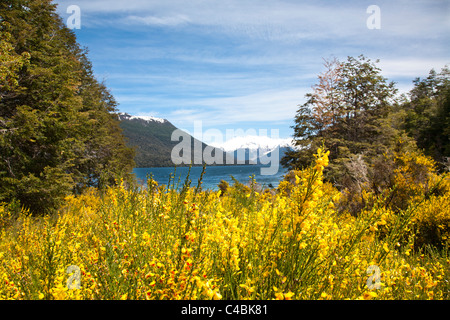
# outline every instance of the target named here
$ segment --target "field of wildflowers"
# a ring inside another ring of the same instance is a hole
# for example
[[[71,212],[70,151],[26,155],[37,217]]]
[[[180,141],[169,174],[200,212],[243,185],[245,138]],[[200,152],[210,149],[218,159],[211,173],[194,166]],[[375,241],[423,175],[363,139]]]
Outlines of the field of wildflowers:
[[[372,198],[373,205],[356,217],[336,209],[342,194],[331,185],[323,182],[323,171],[328,163],[328,154],[319,149],[314,163],[307,170],[295,172],[294,181],[282,181],[277,191],[257,189],[255,180],[248,187],[237,183],[224,191],[202,191],[200,184],[192,187],[187,179],[183,185],[159,186],[150,178],[146,188],[126,188],[123,184],[103,191],[91,190],[77,197],[69,196],[58,215],[32,216],[25,210],[11,204],[0,204],[0,299],[302,299],[450,299],[450,258],[448,254],[450,222],[450,184],[448,176],[430,176],[426,183],[437,183],[444,192],[431,193],[411,198],[410,206],[397,212],[384,204],[389,195],[363,195]],[[416,245],[424,232],[436,228],[438,246]],[[402,177],[406,184],[408,176],[398,171],[399,185]]]

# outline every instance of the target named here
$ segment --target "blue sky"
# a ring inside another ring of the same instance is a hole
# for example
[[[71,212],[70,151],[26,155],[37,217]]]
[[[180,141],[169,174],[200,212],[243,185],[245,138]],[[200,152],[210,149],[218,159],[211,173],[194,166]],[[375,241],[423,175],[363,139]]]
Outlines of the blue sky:
[[[364,55],[373,60],[380,59],[379,66],[386,78],[397,83],[397,88],[404,92],[410,89],[415,77],[426,77],[431,68],[438,70],[450,63],[450,0],[394,1],[359,1],[241,0],[167,0],[161,1],[125,0],[57,0],[58,11],[65,22],[71,16],[66,11],[68,6],[77,5],[81,11],[81,29],[74,29],[79,43],[89,49],[89,56],[98,79],[104,81],[118,102],[119,111],[137,115],[150,115],[167,119],[180,128],[193,132],[194,121],[202,121],[204,131],[211,128],[220,130],[225,134],[225,129],[278,129],[280,138],[287,138],[294,132],[291,128],[298,105],[305,102],[305,94],[309,92],[319,73],[323,71],[323,59],[335,57],[343,61],[348,56]],[[380,29],[368,29],[366,22],[371,15],[365,11],[371,4],[380,7]]]

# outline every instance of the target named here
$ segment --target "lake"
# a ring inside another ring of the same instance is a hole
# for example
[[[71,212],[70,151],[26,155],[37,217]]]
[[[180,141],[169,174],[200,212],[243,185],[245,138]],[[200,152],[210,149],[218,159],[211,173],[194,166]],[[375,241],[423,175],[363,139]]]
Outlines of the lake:
[[[250,181],[250,176],[254,175],[257,183],[267,187],[271,184],[273,187],[277,187],[280,181],[287,172],[287,169],[280,167],[277,174],[273,175],[261,175],[261,169],[264,165],[234,165],[232,166],[207,166],[203,178],[202,189],[218,190],[218,185],[222,179],[232,184],[233,184],[232,176],[240,182],[245,184]],[[168,184],[170,174],[175,174],[175,167],[155,167],[153,168],[136,168],[133,170],[138,180],[145,184],[147,179],[147,175],[153,174],[153,179],[157,181],[159,185]],[[189,170],[189,167],[176,167],[176,182],[180,181],[179,184],[180,188],[181,188]],[[197,183],[202,171],[203,167],[192,167],[190,172],[191,186],[197,186]]]

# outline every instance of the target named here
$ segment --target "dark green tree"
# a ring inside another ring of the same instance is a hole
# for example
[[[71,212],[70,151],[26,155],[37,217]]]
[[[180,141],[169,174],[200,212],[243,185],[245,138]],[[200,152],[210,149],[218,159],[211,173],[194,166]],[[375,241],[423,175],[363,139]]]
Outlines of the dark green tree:
[[[448,67],[444,67],[439,74],[435,70],[431,70],[428,77],[424,79],[418,78],[414,80],[414,87],[409,93],[408,100],[400,106],[405,112],[404,128],[408,134],[416,140],[418,147],[424,150],[424,153],[434,158],[442,167],[445,160],[450,157],[450,71]]]
[[[91,65],[85,51],[81,49],[73,32],[66,27],[55,11],[56,6],[49,0],[5,0],[0,3],[0,28],[2,43],[1,50],[9,52],[10,59],[20,61],[7,65],[2,63],[2,71],[5,75],[0,84],[0,201],[18,200],[34,212],[44,212],[58,207],[63,197],[71,192],[77,192],[88,186],[103,186],[113,183],[117,178],[130,173],[133,166],[132,151],[125,147],[115,112],[116,103],[104,85],[100,83],[94,78]],[[5,85],[5,79],[12,79]]]

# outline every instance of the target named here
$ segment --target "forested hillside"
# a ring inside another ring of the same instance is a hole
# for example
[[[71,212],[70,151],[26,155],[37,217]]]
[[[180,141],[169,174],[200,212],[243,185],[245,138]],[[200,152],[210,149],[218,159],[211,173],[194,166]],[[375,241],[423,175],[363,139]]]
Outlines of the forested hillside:
[[[137,117],[133,117],[127,114],[120,114],[120,125],[127,140],[127,144],[131,147],[135,149],[136,155],[135,157],[136,167],[142,168],[149,167],[170,167],[174,166],[171,156],[172,150],[181,141],[172,141],[172,133],[177,129],[173,124],[166,120],[162,121],[148,120]],[[194,152],[194,138],[191,137],[191,147],[192,163],[202,164],[202,152],[197,155]],[[202,151],[207,145],[197,140],[197,143],[202,146]]]

